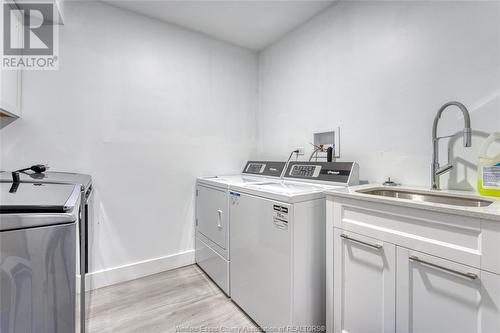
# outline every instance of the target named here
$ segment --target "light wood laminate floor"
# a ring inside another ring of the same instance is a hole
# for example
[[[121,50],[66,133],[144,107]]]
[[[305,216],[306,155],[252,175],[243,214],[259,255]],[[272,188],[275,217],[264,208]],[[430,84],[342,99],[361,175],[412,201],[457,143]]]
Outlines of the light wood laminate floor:
[[[226,297],[204,273],[199,267],[193,265],[111,286],[89,292],[88,299],[90,307],[87,319],[87,332],[92,333],[112,332],[117,333],[125,332],[150,333],[175,332],[202,332],[201,327],[212,328],[246,328],[248,332],[257,331],[255,325],[230,299]]]

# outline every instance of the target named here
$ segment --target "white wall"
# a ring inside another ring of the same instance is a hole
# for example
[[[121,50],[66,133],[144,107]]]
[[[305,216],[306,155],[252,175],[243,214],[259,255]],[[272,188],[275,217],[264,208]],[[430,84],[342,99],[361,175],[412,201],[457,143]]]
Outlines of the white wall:
[[[407,184],[428,185],[431,151],[431,123],[439,106],[452,98],[461,101],[470,108],[475,135],[473,148],[464,151],[457,140],[452,140],[452,152],[459,164],[458,173],[451,178],[451,186],[470,189],[474,185],[477,152],[486,133],[500,129],[500,4],[499,2],[351,2],[338,3],[257,56],[253,53],[194,33],[97,2],[67,3],[65,23],[60,32],[60,70],[52,72],[25,71],[23,79],[23,116],[0,131],[0,169],[8,170],[42,162],[48,162],[54,170],[85,172],[93,175],[97,191],[96,206],[98,221],[92,246],[92,270],[104,270],[143,261],[143,272],[151,272],[177,262],[167,256],[193,250],[194,181],[197,175],[238,172],[248,157],[284,160],[295,146],[308,147],[313,130],[341,126],[342,159],[359,161],[363,180],[381,181],[389,175]],[[444,134],[459,129],[461,120],[457,113],[450,112],[444,116],[440,132]],[[120,272],[134,276],[134,267],[125,267]]]
[[[255,117],[257,77],[257,56],[252,52],[191,32],[97,2],[78,3],[68,2],[65,9],[65,24],[60,31],[60,69],[56,71],[25,71],[23,79],[23,116],[0,131],[1,147],[1,169],[7,170],[47,161],[53,170],[85,172],[94,177],[97,194],[96,206],[98,221],[92,252],[93,271],[105,269],[192,250],[194,230],[193,213],[195,179],[198,175],[239,172],[255,145]]]
[[[284,159],[294,147],[309,147],[313,130],[341,126],[342,160],[359,161],[361,168],[361,178],[373,182],[382,182],[388,175],[406,184],[429,186],[431,151],[431,131],[433,119],[439,107],[449,100],[459,100],[469,107],[474,131],[473,147],[464,151],[460,140],[452,140],[451,147],[455,160],[459,165],[449,182],[443,178],[443,187],[471,189],[475,186],[475,165],[479,148],[487,132],[500,131],[500,2],[405,2],[369,2],[349,1],[338,3],[260,54],[260,106],[258,116],[258,151],[261,158]],[[456,110],[448,110],[442,118],[439,131],[443,136],[461,128],[463,121]],[[446,158],[446,140],[440,154],[444,165]]]

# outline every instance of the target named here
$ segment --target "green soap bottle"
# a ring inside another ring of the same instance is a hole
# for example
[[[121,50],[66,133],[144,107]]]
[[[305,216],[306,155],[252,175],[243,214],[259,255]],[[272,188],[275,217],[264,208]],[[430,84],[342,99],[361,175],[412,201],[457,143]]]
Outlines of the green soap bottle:
[[[478,190],[481,195],[488,196],[493,196],[500,197],[500,153],[494,156],[487,155],[489,146],[495,141],[500,139],[500,132],[496,132],[489,136],[481,149],[478,164]]]

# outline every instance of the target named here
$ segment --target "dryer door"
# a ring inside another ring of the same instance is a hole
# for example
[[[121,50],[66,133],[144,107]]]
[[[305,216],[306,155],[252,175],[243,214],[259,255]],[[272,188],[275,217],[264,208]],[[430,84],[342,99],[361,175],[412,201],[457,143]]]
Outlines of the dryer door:
[[[197,186],[197,199],[196,203],[197,207],[196,211],[197,227],[197,231],[201,233],[223,249],[227,249],[227,221],[228,217],[227,210],[227,192],[224,190],[206,187],[204,186]]]

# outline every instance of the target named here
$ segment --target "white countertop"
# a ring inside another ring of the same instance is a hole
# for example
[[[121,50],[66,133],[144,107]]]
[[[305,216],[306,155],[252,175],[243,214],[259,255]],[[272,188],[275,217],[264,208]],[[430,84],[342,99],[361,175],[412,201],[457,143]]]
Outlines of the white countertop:
[[[395,205],[458,215],[474,217],[496,221],[500,221],[500,198],[483,196],[477,194],[473,192],[445,190],[435,191],[419,187],[409,187],[401,186],[391,187],[378,184],[366,184],[368,185],[353,186],[345,188],[331,189],[325,191],[327,196],[340,197]],[[457,206],[445,204],[428,202],[422,202],[413,200],[396,198],[368,194],[357,192],[369,190],[367,189],[394,190],[398,190],[416,192],[423,194],[441,194],[454,197],[480,199],[494,202],[486,207],[471,207]]]

